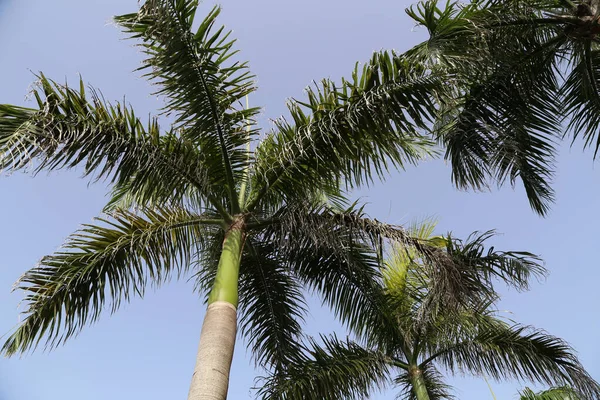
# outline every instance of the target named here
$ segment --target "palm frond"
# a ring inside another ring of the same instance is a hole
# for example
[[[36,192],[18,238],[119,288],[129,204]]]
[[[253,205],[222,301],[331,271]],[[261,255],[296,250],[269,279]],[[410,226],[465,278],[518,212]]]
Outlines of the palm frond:
[[[522,251],[500,251],[491,246],[486,250],[486,242],[495,235],[495,230],[485,232],[475,232],[469,235],[465,241],[449,236],[446,249],[449,255],[459,263],[472,268],[482,275],[483,280],[491,284],[493,279],[499,279],[509,286],[519,290],[528,290],[531,277],[539,278],[544,277],[547,273],[540,258],[534,254]]]
[[[545,214],[554,195],[549,185],[560,123],[557,101],[558,88],[555,76],[556,62],[554,53],[558,50],[553,48],[536,50],[547,54],[535,54],[530,61],[522,59],[513,67],[509,67],[484,79],[482,83],[472,85],[458,105],[457,110],[451,107],[443,111],[451,114],[445,117],[449,123],[439,128],[439,137],[446,147],[446,156],[452,163],[454,183],[462,188],[472,187],[481,188],[487,177],[494,177],[500,184],[508,178],[513,185],[518,177],[523,183],[532,208],[540,214]],[[517,76],[518,68],[522,69]]]
[[[432,143],[418,129],[424,129],[435,113],[434,96],[445,87],[442,82],[394,53],[379,52],[360,70],[356,67],[350,80],[342,80],[341,85],[328,80],[307,89],[307,101],[292,100],[288,105],[292,121],[281,119],[276,122],[276,128],[257,148],[253,187],[260,188],[251,202],[255,204],[266,194],[280,198],[300,198],[311,197],[311,193],[337,189],[341,182],[340,177],[350,187],[368,182],[374,177],[384,177],[389,166],[402,167],[408,163],[412,163],[433,152]]]
[[[253,355],[257,364],[266,369],[272,368],[276,371],[280,371],[295,357],[301,352],[301,323],[306,312],[304,299],[299,286],[287,268],[285,261],[281,259],[275,246],[253,239],[248,239],[246,246],[246,253],[242,260],[240,268],[240,285],[239,289],[241,317],[240,322],[241,330],[250,342]]]
[[[546,271],[540,264],[540,259],[531,253],[514,251],[498,251],[491,247],[486,250],[485,242],[493,236],[493,231],[480,234],[475,232],[465,240],[456,239],[451,236],[445,238],[445,248],[435,247],[431,244],[427,246],[422,245],[412,257],[411,262],[416,265],[409,272],[410,277],[407,295],[413,299],[413,317],[425,326],[433,322],[441,315],[449,315],[455,312],[461,313],[466,309],[477,307],[483,302],[497,299],[496,286],[498,280],[518,290],[527,290],[532,277],[542,277]]]
[[[247,95],[255,90],[253,78],[248,71],[247,64],[233,60],[236,53],[233,47],[235,40],[229,39],[230,33],[214,26],[221,9],[215,7],[200,24],[196,32],[191,32],[198,2],[194,0],[147,0],[137,13],[115,17],[116,21],[130,37],[141,40],[141,46],[146,57],[141,68],[151,80],[159,86],[156,94],[166,97],[167,103],[163,109],[166,114],[174,113],[176,117],[175,126],[182,136],[195,141],[214,167],[209,173],[215,180],[219,180],[229,189],[230,201],[235,213],[239,212],[235,190],[235,182],[249,162],[245,146],[251,135],[244,130],[259,110],[255,108],[245,109],[240,101]]]
[[[571,347],[561,339],[547,334],[542,331],[519,325],[509,326],[505,324],[498,323],[481,326],[479,332],[471,339],[450,347],[440,352],[436,359],[452,372],[458,371],[476,374],[485,374],[499,380],[513,378],[551,385],[569,385],[584,395],[584,398],[595,399],[600,398],[600,386],[589,376],[580,363]]]
[[[176,137],[172,132],[161,132],[157,120],[152,118],[145,127],[130,107],[120,104],[110,105],[92,88],[88,94],[81,79],[78,91],[66,85],[60,85],[40,75],[38,89],[33,90],[39,109],[0,105],[0,168],[9,171],[31,168],[35,171],[52,170],[82,166],[84,174],[98,179],[107,178],[113,183],[115,192],[142,206],[149,203],[161,204],[180,203],[192,195],[201,204],[219,206],[219,202],[212,197],[219,193],[214,188],[212,178],[208,175],[207,160],[190,142]]]
[[[545,214],[554,197],[550,185],[556,142],[559,137],[561,118],[557,76],[569,39],[563,30],[564,21],[545,15],[529,2],[472,2],[466,5],[448,2],[445,7],[438,8],[438,1],[427,1],[416,10],[409,10],[410,15],[429,29],[431,37],[427,42],[409,51],[409,58],[428,64],[432,69],[448,76],[455,90],[449,98],[442,99],[441,113],[436,129],[439,138],[446,148],[446,158],[451,161],[454,182],[459,188],[486,188],[490,177],[501,184],[508,179],[513,185],[519,177],[522,181],[532,208],[540,214]]]
[[[365,349],[350,341],[341,341],[335,337],[322,337],[323,345],[319,346],[315,341],[311,341],[311,347],[286,372],[279,375],[273,375],[266,380],[259,393],[262,399],[275,400],[283,399],[290,400],[319,400],[324,399],[333,400],[364,399],[375,389],[382,388],[386,383],[386,378],[388,371],[388,358],[378,352]]]
[[[124,211],[116,211],[111,218],[98,218],[100,225],[86,225],[78,232],[71,236],[61,250],[41,260],[39,266],[25,273],[18,282],[18,288],[26,292],[24,319],[4,344],[2,351],[9,355],[35,348],[44,339],[48,348],[56,347],[79,332],[83,326],[98,319],[107,301],[111,300],[110,311],[115,312],[123,301],[128,301],[133,295],[142,296],[149,282],[158,286],[174,274],[178,276],[188,270],[192,254],[203,247],[203,240],[211,230],[219,229],[220,221],[207,216],[193,214],[180,208],[172,209],[145,210],[143,216]]]
[[[572,62],[573,66],[561,89],[565,111],[565,118],[569,120],[568,126],[573,132],[573,142],[582,134],[584,141],[584,147],[594,147],[594,157],[596,156],[600,147],[600,116],[600,50],[591,50],[591,40],[576,47]]]
[[[425,238],[420,244],[420,248],[412,246],[394,246],[383,271],[384,287],[389,310],[381,310],[393,314],[406,341],[411,342],[417,341],[426,346],[435,345],[441,336],[451,342],[457,339],[457,332],[451,332],[447,329],[457,329],[462,335],[465,328],[476,326],[480,323],[479,318],[487,315],[498,298],[496,285],[499,281],[519,290],[528,290],[530,278],[543,276],[545,272],[538,257],[530,253],[510,251],[506,252],[496,250],[492,247],[486,248],[486,241],[492,237],[493,231],[480,234],[476,232],[463,241],[450,236]]]
[[[406,232],[398,227],[391,228],[377,222],[366,219],[351,211],[339,212],[320,206],[313,208],[301,206],[283,208],[277,215],[276,222],[264,231],[265,239],[272,241],[291,270],[303,285],[321,296],[324,302],[331,307],[339,319],[359,336],[365,334],[367,325],[377,326],[382,330],[396,330],[393,321],[388,321],[380,309],[385,306],[384,293],[381,287],[381,253],[375,249],[381,246],[384,234],[399,240],[408,240]]]

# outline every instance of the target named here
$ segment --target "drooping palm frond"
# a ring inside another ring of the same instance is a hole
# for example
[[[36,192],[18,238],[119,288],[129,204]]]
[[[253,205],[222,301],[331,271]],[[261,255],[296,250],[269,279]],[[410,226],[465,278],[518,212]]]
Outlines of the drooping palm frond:
[[[234,176],[239,176],[247,165],[248,157],[245,146],[250,136],[245,130],[249,122],[259,110],[255,108],[245,109],[240,102],[244,97],[255,90],[253,79],[247,69],[247,64],[233,61],[236,52],[233,48],[234,40],[229,39],[230,33],[221,28],[215,29],[214,23],[221,10],[216,6],[200,24],[196,32],[191,32],[198,1],[158,0],[147,0],[137,13],[119,16],[114,19],[131,37],[142,41],[141,46],[147,57],[140,69],[146,72],[146,76],[159,86],[157,93],[168,99],[163,111],[167,114],[175,113],[176,117],[175,126],[182,136],[194,141],[210,161],[209,175],[228,188],[233,213],[239,212]]]
[[[178,276],[188,270],[193,255],[203,247],[202,240],[210,230],[220,229],[219,224],[223,221],[203,215],[198,215],[179,208],[148,210],[141,215],[125,211],[116,211],[111,218],[99,218],[100,225],[86,225],[78,232],[71,236],[61,250],[42,259],[39,266],[25,273],[18,282],[18,288],[26,291],[24,319],[4,344],[2,351],[9,355],[34,348],[45,339],[47,347],[55,347],[78,333],[83,326],[98,319],[107,301],[111,301],[110,310],[114,312],[123,301],[128,301],[133,295],[142,296],[148,283],[159,285],[174,274]]]
[[[526,326],[517,325],[511,326],[497,322],[498,323],[481,325],[476,335],[469,339],[441,351],[430,358],[439,362],[452,372],[468,372],[478,374],[485,374],[496,379],[508,379],[513,378],[551,385],[569,385],[584,395],[584,398],[595,399],[600,398],[600,387],[583,368],[574,354],[574,350],[563,340]]]
[[[240,324],[242,332],[249,341],[257,365],[279,371],[301,352],[301,323],[306,312],[304,299],[299,286],[290,272],[285,259],[282,259],[277,250],[272,244],[266,243],[250,238],[244,258],[240,267],[240,309],[241,315]]]
[[[269,234],[283,252],[289,251],[288,260],[305,260],[296,267],[304,278],[311,279],[304,283],[313,288],[315,283],[327,302],[335,306],[335,310],[343,322],[352,328],[357,335],[362,336],[367,326],[378,326],[383,336],[398,329],[388,321],[377,318],[390,303],[389,295],[381,286],[383,276],[380,269],[382,265],[384,252],[389,245],[396,245],[397,253],[415,251],[418,255],[419,274],[424,274],[419,284],[426,287],[425,297],[418,294],[420,288],[412,288],[418,302],[415,317],[421,321],[435,320],[437,315],[473,306],[483,299],[495,298],[495,281],[500,280],[512,287],[522,290],[527,289],[529,278],[542,276],[545,272],[538,257],[526,252],[486,250],[485,243],[494,233],[473,234],[464,242],[453,238],[423,239],[415,233],[398,226],[387,224],[367,218],[360,209],[334,210],[319,207],[314,209],[287,207],[274,218],[278,222],[269,228]],[[346,281],[350,286],[341,285]]]
[[[276,129],[257,147],[253,187],[260,188],[250,204],[256,204],[266,194],[280,198],[304,198],[313,193],[339,187],[341,178],[349,186],[359,185],[376,177],[383,177],[389,165],[401,167],[408,163],[414,162],[433,151],[432,144],[419,130],[426,128],[426,123],[435,114],[434,95],[444,87],[442,82],[394,53],[379,52],[360,70],[356,67],[350,80],[343,80],[339,85],[329,80],[325,80],[306,91],[309,98],[305,101],[292,100],[288,105],[291,116],[291,121],[283,119],[276,121]]]
[[[473,187],[478,189],[487,186],[490,178],[500,183],[509,180],[513,185],[518,178],[522,181],[532,208],[540,214],[546,214],[554,196],[551,187],[556,142],[559,138],[564,109],[560,99],[560,82],[562,63],[567,55],[573,39],[567,32],[571,22],[551,13],[565,8],[552,1],[475,1],[463,4],[449,2],[440,7],[437,1],[426,1],[408,12],[417,22],[428,27],[431,39],[409,51],[409,58],[425,63],[449,77],[455,90],[451,98],[444,99],[437,129],[437,135],[446,148],[446,158],[452,162],[454,183],[463,188]]]
[[[365,349],[350,341],[341,341],[335,337],[329,338],[322,337],[323,345],[319,346],[313,341],[304,354],[284,373],[271,377],[259,391],[259,395],[262,399],[269,400],[320,400],[324,398],[335,400],[364,399],[374,390],[383,388],[387,384],[388,362],[388,357],[378,352]]]
[[[378,289],[377,282],[380,278],[378,271],[379,264],[377,256],[372,250],[359,240],[352,237],[350,233],[338,228],[336,241],[328,240],[327,236],[331,239],[331,235],[324,236],[320,236],[322,241],[307,236],[300,230],[288,235],[287,244],[278,248],[281,253],[288,261],[291,270],[305,286],[321,297],[324,303],[329,306],[345,325],[353,327],[362,327],[369,320],[377,316],[373,311],[381,304],[379,300],[381,293]]]
[[[477,231],[469,235],[465,241],[448,236],[446,249],[449,255],[459,263],[469,267],[480,273],[483,279],[490,284],[495,280],[499,280],[509,286],[519,290],[528,290],[531,278],[539,278],[545,276],[547,272],[541,263],[540,257],[528,252],[520,251],[498,251],[493,247],[489,247],[486,252],[486,242],[496,234],[493,230],[481,233]]]
[[[532,277],[542,277],[546,272],[537,256],[528,252],[510,251],[498,251],[492,247],[486,248],[486,242],[495,234],[491,231],[483,233],[474,233],[465,240],[456,239],[450,236],[431,241],[428,247],[421,245],[407,262],[416,264],[408,270],[406,297],[412,300],[412,317],[411,324],[426,326],[444,315],[448,316],[456,312],[460,314],[464,309],[473,309],[484,303],[497,300],[497,282],[499,281],[518,290],[526,290]],[[434,243],[445,247],[435,247]]]
[[[598,3],[545,0],[500,0],[460,2],[443,2],[428,0],[408,10],[409,16],[429,30],[430,38],[407,53],[408,57],[447,77],[454,90],[449,98],[443,99],[436,131],[446,150],[446,158],[451,160],[454,180],[459,187],[485,188],[490,178],[498,182],[522,180],[533,210],[545,215],[554,196],[551,188],[556,142],[566,133],[571,133],[573,141],[582,136],[584,146],[593,148],[596,157],[600,143],[600,121],[598,117],[598,73],[600,60],[598,56]],[[568,123],[564,130],[562,122]]]
[[[274,223],[264,231],[265,238],[273,242],[292,272],[303,285],[318,294],[327,305],[331,307],[342,323],[348,326],[359,336],[365,335],[367,326],[376,324],[381,329],[395,329],[393,321],[379,320],[384,314],[379,312],[380,308],[385,306],[384,295],[380,285],[381,279],[380,267],[382,260],[381,250],[385,240],[392,239],[398,241],[413,241],[401,227],[383,224],[363,217],[360,212],[355,212],[352,208],[340,211],[318,205],[313,207],[302,205],[297,207],[285,207],[276,214]]]
[[[573,132],[573,142],[582,134],[584,141],[584,146],[594,148],[594,156],[596,156],[600,148],[600,116],[600,50],[592,49],[592,40],[588,41],[577,46],[572,62],[572,68],[561,89],[565,111],[565,116],[568,120],[568,126]]]
[[[580,398],[576,391],[569,387],[558,387],[535,393],[532,389],[527,388],[520,393],[520,400],[579,400]]]

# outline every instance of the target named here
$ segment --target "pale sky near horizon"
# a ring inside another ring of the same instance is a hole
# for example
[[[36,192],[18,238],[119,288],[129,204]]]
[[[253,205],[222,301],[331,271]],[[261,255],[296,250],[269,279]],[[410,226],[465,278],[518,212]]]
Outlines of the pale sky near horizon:
[[[511,319],[543,329],[568,341],[577,351],[587,370],[600,380],[599,314],[600,294],[596,253],[598,246],[596,201],[600,193],[600,178],[592,160],[592,153],[564,146],[558,158],[555,185],[557,199],[548,218],[539,218],[529,208],[523,190],[507,187],[487,193],[468,193],[455,190],[450,183],[450,169],[441,161],[430,161],[404,172],[394,172],[390,179],[360,193],[371,216],[392,223],[406,223],[432,215],[439,220],[438,230],[464,237],[473,231],[495,229],[502,233],[489,242],[500,250],[525,250],[542,255],[552,275],[526,293],[506,292],[500,308],[512,311]],[[140,299],[136,299],[111,316],[107,314],[66,345],[48,353],[41,351],[15,359],[0,358],[0,400],[185,399],[191,375],[204,311],[201,298],[192,291],[192,282],[174,281]],[[303,90],[313,79],[348,77],[356,61],[366,61],[373,51],[381,49],[404,50],[426,38],[424,30],[415,28],[404,12],[410,1],[307,0],[300,2],[259,0],[244,2],[224,1],[221,21],[234,31],[242,57],[249,60],[261,90],[251,98],[252,105],[264,106],[263,126],[268,126],[268,119],[283,115],[285,98],[302,96]],[[120,100],[125,96],[141,116],[154,111],[163,103],[150,95],[150,86],[134,72],[141,56],[110,22],[111,15],[136,11],[136,0],[0,0],[0,103],[27,104],[25,99],[35,71],[42,71],[54,80],[76,83],[79,76],[102,91],[108,100]],[[17,323],[20,293],[9,292],[14,281],[44,255],[54,251],[69,234],[98,214],[106,200],[104,184],[90,185],[73,170],[31,177],[20,173],[0,177],[0,222],[0,337]],[[241,339],[236,347],[229,399],[248,399],[257,373]],[[460,400],[492,399],[487,387],[481,378],[448,378]],[[341,331],[330,315],[314,298],[307,326],[309,333]],[[491,382],[498,399],[514,399],[522,384]],[[394,389],[372,396],[378,400],[394,399]],[[201,7],[201,15],[215,3],[207,0]]]

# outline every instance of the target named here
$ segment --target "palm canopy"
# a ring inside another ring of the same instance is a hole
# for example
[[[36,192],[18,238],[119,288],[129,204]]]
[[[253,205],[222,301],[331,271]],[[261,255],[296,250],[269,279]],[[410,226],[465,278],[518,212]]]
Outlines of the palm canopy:
[[[156,117],[144,123],[128,104],[108,103],[96,90],[59,84],[40,73],[34,94],[38,108],[0,105],[0,167],[7,172],[29,168],[35,171],[80,167],[92,179],[107,179],[114,185],[106,212],[96,224],[87,225],[70,237],[61,250],[42,259],[37,267],[24,274],[17,286],[26,292],[25,318],[5,342],[3,352],[9,355],[33,349],[41,343],[53,348],[78,333],[83,326],[96,320],[106,305],[112,312],[133,296],[142,296],[148,285],[159,285],[173,276],[194,275],[199,290],[238,306],[238,275],[242,329],[255,351],[256,360],[264,367],[278,366],[298,351],[299,323],[305,309],[301,287],[308,287],[321,295],[348,324],[360,325],[368,316],[371,293],[379,275],[380,248],[388,241],[418,243],[400,227],[365,218],[361,209],[344,201],[344,189],[366,183],[384,173],[390,164],[402,168],[432,151],[431,142],[420,133],[436,112],[434,94],[444,88],[442,81],[394,53],[379,53],[339,85],[325,79],[308,92],[307,100],[289,102],[290,119],[280,119],[262,141],[254,120],[260,109],[243,107],[242,100],[256,89],[246,63],[239,62],[230,34],[215,23],[220,9],[216,8],[198,24],[193,24],[198,2],[191,0],[146,0],[137,13],[115,17],[127,35],[138,41],[145,57],[140,69],[157,87],[156,93],[167,100],[161,112],[174,118],[168,130],[161,127]],[[219,272],[224,255],[233,259],[239,250],[238,265]],[[224,277],[231,278],[233,286],[223,282]],[[227,251],[234,241],[239,249]]]
[[[303,353],[284,373],[274,374],[267,379],[261,395],[266,399],[356,399],[368,397],[371,392],[391,384],[399,390],[403,398],[418,399],[453,399],[450,387],[445,383],[439,367],[450,373],[487,375],[497,379],[516,379],[557,385],[568,384],[584,399],[600,399],[600,387],[584,370],[571,348],[563,341],[540,330],[517,324],[510,324],[499,318],[494,305],[497,299],[493,289],[494,265],[505,264],[520,265],[521,270],[536,274],[543,271],[522,254],[512,252],[484,251],[484,242],[491,234],[473,234],[467,241],[458,241],[449,237],[436,237],[429,239],[429,243],[437,246],[453,259],[461,261],[461,274],[477,277],[488,283],[490,290],[465,292],[467,301],[455,308],[445,307],[446,300],[436,292],[440,277],[427,268],[418,249],[411,247],[397,247],[382,273],[380,305],[372,311],[378,315],[371,318],[369,325],[355,330],[357,341],[341,340],[336,337],[321,337],[322,345],[313,339]],[[527,279],[526,275],[509,277],[507,283],[522,288]],[[411,232],[418,237],[432,233],[430,227]]]
[[[583,137],[584,147],[592,147],[595,157],[600,147],[600,94],[598,90],[600,75],[599,17],[600,7],[596,0],[577,1],[561,0],[478,0],[463,2],[444,2],[429,0],[409,9],[408,14],[428,30],[431,38],[407,52],[408,58],[447,75],[455,92],[443,101],[436,132],[446,149],[446,158],[451,161],[454,181],[459,187],[486,187],[489,177],[499,182],[521,180],[533,209],[544,215],[554,197],[551,185],[557,144],[567,134],[573,141]]]
[[[261,141],[255,119],[260,109],[243,107],[242,100],[256,89],[247,64],[240,61],[229,33],[217,25],[218,7],[195,25],[197,0],[146,0],[137,13],[115,17],[127,35],[138,42],[145,57],[140,70],[157,88],[155,92],[166,100],[162,113],[175,121],[166,130],[156,117],[143,122],[128,104],[108,103],[96,90],[59,84],[40,73],[34,94],[37,108],[0,104],[0,169],[10,172],[29,168],[35,171],[80,167],[89,178],[110,180],[113,192],[105,213],[96,224],[87,225],[70,237],[60,251],[43,258],[38,266],[23,275],[18,286],[26,292],[25,318],[5,342],[3,352],[9,355],[33,349],[41,343],[53,348],[78,333],[83,326],[96,320],[107,305],[112,312],[133,296],[142,296],[148,285],[160,285],[173,276],[193,275],[202,294],[211,291],[207,302],[224,301],[241,310],[241,326],[260,366],[278,368],[303,355],[299,339],[301,318],[305,310],[302,287],[319,294],[349,327],[367,327],[380,303],[381,262],[383,250],[390,242],[418,248],[437,284],[431,287],[431,306],[423,310],[422,321],[434,320],[442,304],[450,309],[465,305],[472,293],[490,293],[488,282],[494,274],[524,286],[532,264],[526,256],[498,257],[492,252],[484,275],[465,273],[462,262],[399,227],[366,218],[361,208],[344,201],[344,191],[384,176],[388,167],[402,167],[433,151],[433,144],[423,132],[437,115],[439,102],[448,97],[445,76],[405,55],[382,51],[339,83],[325,79],[308,90],[307,99],[289,101],[289,118],[278,120]],[[355,328],[358,334],[370,334],[366,328]]]

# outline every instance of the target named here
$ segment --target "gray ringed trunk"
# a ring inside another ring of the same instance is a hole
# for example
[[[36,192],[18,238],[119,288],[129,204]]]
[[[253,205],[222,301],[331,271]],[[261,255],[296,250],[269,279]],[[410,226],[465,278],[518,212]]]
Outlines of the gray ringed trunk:
[[[230,370],[233,356],[237,326],[237,314],[236,307],[225,301],[216,301],[208,306],[202,329],[196,363],[188,396],[188,400],[225,400],[227,396]]]

